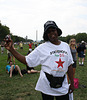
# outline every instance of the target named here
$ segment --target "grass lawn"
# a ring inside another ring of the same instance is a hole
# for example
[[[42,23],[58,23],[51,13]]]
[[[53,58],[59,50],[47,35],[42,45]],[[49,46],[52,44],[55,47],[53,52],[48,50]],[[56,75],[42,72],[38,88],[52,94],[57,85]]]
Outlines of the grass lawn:
[[[14,75],[11,79],[9,76],[6,72],[6,68],[5,70],[7,63],[7,52],[5,48],[4,53],[5,54],[1,54],[1,50],[0,53],[0,100],[42,100],[41,95],[41,93],[37,91],[35,91],[35,86],[37,82],[39,75],[39,73],[31,74],[24,74],[23,78],[21,78],[19,74],[15,76]],[[74,100],[87,100],[87,66],[86,67],[87,63],[87,55],[85,58],[85,62],[84,66],[80,66],[78,65],[78,61],[77,61],[76,76],[75,74],[76,78],[80,79],[79,80],[79,88],[77,89],[75,89],[74,94]],[[23,50],[18,49],[18,52],[22,53],[20,54],[26,55],[28,51],[28,45],[24,45]],[[26,67],[26,66],[18,61],[17,59],[16,61],[15,61],[17,65],[19,65],[21,69],[27,68]],[[42,66],[38,66],[34,68],[37,70],[40,70],[40,67]],[[85,85],[86,87],[86,88],[81,87],[81,85]],[[14,47],[18,47],[17,45]]]

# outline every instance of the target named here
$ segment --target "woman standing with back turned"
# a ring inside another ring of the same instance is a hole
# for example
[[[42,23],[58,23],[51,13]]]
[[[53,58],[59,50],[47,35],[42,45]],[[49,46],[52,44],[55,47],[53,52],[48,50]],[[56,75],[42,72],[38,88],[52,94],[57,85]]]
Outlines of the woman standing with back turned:
[[[73,60],[71,54],[70,49],[67,43],[63,42],[59,40],[58,39],[58,35],[59,37],[62,33],[61,29],[59,28],[58,27],[54,21],[47,21],[44,25],[44,31],[43,38],[45,41],[46,42],[40,45],[32,51],[29,55],[25,56],[22,55],[17,52],[12,46],[12,40],[8,43],[6,42],[5,46],[16,58],[17,59],[21,62],[29,66],[30,67],[34,66],[33,67],[37,66],[41,64],[41,69],[40,76],[39,78],[35,89],[41,92],[43,100],[54,100],[54,96],[56,99],[57,100],[69,100],[69,93],[73,92],[74,88],[73,81],[73,72],[72,68]],[[66,73],[68,73],[68,74],[70,81],[70,87],[68,84],[67,77]]]

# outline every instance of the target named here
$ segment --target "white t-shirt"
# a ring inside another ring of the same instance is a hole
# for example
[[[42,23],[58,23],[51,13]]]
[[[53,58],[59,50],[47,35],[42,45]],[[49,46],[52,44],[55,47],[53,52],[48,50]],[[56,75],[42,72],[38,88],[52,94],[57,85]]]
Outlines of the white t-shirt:
[[[52,88],[50,87],[48,79],[47,80],[45,73],[43,72],[46,72],[53,75],[53,76],[60,77],[64,76],[65,75],[67,71],[69,66],[74,63],[73,62],[73,61],[69,46],[68,45],[67,43],[61,41],[61,44],[59,45],[55,45],[50,42],[46,42],[42,44],[39,46],[28,55],[26,57],[26,61],[29,67],[33,67],[32,66],[34,67],[41,64],[41,69],[40,76],[39,78],[35,89],[49,95],[57,96],[64,95],[68,93],[69,86],[67,81],[67,77],[66,75],[61,88]]]

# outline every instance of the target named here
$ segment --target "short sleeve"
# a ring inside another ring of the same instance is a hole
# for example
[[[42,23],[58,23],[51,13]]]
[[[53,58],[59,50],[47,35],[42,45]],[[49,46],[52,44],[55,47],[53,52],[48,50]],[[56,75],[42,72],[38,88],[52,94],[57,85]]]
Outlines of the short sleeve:
[[[40,65],[40,54],[38,50],[36,49],[32,51],[29,55],[25,56],[27,64],[29,67],[34,67]]]

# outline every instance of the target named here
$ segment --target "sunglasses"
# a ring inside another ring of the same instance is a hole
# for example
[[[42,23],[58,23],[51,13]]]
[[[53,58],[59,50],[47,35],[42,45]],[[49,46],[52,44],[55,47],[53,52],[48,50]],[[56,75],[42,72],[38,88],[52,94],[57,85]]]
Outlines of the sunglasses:
[[[70,41],[73,42],[77,42],[75,41]]]

